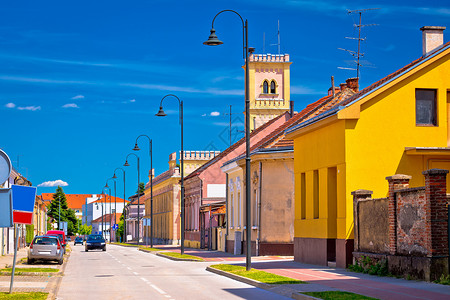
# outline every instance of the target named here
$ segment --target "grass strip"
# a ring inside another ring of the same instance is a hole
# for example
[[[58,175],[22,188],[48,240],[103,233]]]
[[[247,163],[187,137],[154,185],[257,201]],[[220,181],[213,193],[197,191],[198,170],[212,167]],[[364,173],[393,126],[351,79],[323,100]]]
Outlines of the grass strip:
[[[149,251],[163,251],[163,249],[154,248],[150,247],[143,246],[139,246],[139,249],[141,249]]]
[[[134,247],[138,246],[136,244],[132,244],[119,242],[112,242],[111,244],[124,246],[129,247]]]
[[[38,292],[15,292],[11,294],[4,292],[0,292],[0,299],[14,299],[12,300],[21,299],[40,300],[44,300],[48,298],[48,293]]]
[[[59,269],[51,268],[15,268],[15,273],[24,272],[32,272],[36,273],[39,272],[47,272],[49,273],[56,272],[54,273],[59,272]],[[12,268],[6,268],[4,269],[0,269],[0,272],[12,272]]]
[[[201,258],[196,256],[184,254],[182,256],[180,253],[174,252],[161,252],[157,255],[163,255],[176,258],[186,259],[190,259],[198,261],[203,261],[205,260]]]
[[[223,264],[218,264],[216,265],[211,265],[210,267],[244,277],[259,281],[260,282],[270,284],[306,284],[306,282],[275,274],[263,271],[252,269],[250,271],[246,271],[246,268],[242,266]]]
[[[355,299],[360,300],[375,300],[378,298],[374,298],[365,296],[358,294],[348,292],[338,291],[326,291],[322,292],[304,292],[303,294],[326,300],[350,300]]]

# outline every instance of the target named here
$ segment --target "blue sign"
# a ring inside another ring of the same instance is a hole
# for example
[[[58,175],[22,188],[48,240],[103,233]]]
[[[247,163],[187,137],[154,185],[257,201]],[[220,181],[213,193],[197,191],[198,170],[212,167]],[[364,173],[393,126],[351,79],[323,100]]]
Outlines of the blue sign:
[[[13,225],[13,220],[12,201],[12,196],[11,189],[0,189],[0,227],[12,227]]]

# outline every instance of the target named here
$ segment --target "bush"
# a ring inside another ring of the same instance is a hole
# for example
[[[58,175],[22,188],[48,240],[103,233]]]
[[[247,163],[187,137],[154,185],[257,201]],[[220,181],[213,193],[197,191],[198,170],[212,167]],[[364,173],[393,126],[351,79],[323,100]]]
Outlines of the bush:
[[[358,260],[357,259],[355,263],[354,264],[349,266],[348,269],[355,272],[366,273],[366,274],[382,276],[389,276],[387,260],[383,259],[376,261],[367,256],[363,256]]]
[[[34,225],[26,225],[26,241],[27,245],[31,244],[32,241],[34,237]]]

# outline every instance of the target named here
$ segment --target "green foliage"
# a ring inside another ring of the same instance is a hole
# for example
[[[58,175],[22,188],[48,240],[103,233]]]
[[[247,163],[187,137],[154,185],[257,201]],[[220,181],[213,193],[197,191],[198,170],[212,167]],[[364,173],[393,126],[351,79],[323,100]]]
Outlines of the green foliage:
[[[366,273],[366,274],[382,276],[389,276],[387,260],[381,259],[383,260],[375,261],[370,258],[371,257],[366,256],[362,256],[361,259],[356,261],[355,264],[349,266],[348,269],[355,272]]]
[[[159,254],[163,255],[168,256],[176,258],[186,259],[190,259],[200,261],[205,261],[201,258],[196,256],[184,254],[182,255],[181,253],[173,252],[163,252]],[[154,248],[149,248],[152,249]]]
[[[22,299],[39,300],[43,300],[47,299],[48,295],[48,293],[38,292],[15,292],[11,294],[10,294],[6,292],[0,292],[0,299],[10,299],[15,300]]]
[[[32,225],[26,225],[26,243],[29,244],[31,243],[34,237],[34,225],[30,224]]]
[[[361,295],[348,292],[338,291],[325,291],[323,292],[306,292],[302,293],[316,298],[328,300],[333,300],[338,299],[336,300],[345,299],[359,299],[366,300],[377,299]]]
[[[440,280],[433,281],[436,283],[446,285],[450,285],[450,275],[446,275],[442,274],[440,278],[438,279]]]
[[[88,226],[85,224],[84,224],[80,226],[79,230],[79,234],[82,235],[88,235],[92,233],[92,226]]]
[[[68,222],[68,235],[72,235],[77,233],[77,223],[78,221],[75,214],[74,210],[68,208],[67,199],[63,190],[59,185],[53,195],[53,199],[50,204],[48,210],[47,214],[53,221],[58,223],[58,229],[59,227],[59,221],[64,222]]]
[[[140,182],[139,184],[138,191],[137,189],[136,194],[139,192],[139,194],[143,194],[145,190],[145,184],[144,182]]]
[[[210,267],[241,276],[256,280],[260,282],[271,284],[303,284],[307,282],[305,282],[287,277],[278,275],[263,271],[252,269],[250,271],[246,271],[246,268],[242,266],[223,264],[219,264],[217,265],[211,265]],[[165,251],[163,254],[167,254]]]

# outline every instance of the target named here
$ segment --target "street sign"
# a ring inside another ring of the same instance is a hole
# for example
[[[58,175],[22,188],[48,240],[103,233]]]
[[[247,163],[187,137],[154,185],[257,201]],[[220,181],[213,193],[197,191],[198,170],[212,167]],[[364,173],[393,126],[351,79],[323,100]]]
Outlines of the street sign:
[[[0,189],[0,227],[12,227],[13,225],[13,219],[12,200],[12,196],[11,189]]]
[[[67,236],[68,222],[61,221],[60,223],[59,221],[59,230],[60,230],[64,231]]]
[[[12,168],[11,162],[8,156],[4,151],[0,150],[0,184],[3,184],[9,178]]]
[[[17,224],[27,224],[31,225],[32,223],[33,212],[35,203],[36,195],[36,187],[22,186],[16,185],[12,185],[12,189],[13,213],[13,222]]]

